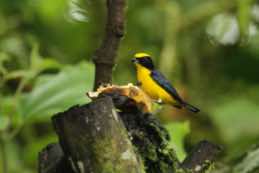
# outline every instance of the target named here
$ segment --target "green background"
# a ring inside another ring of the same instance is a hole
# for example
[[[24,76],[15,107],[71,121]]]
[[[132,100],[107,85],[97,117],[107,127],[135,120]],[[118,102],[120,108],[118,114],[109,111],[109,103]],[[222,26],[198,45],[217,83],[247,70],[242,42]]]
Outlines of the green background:
[[[230,165],[238,161],[245,151],[258,144],[259,130],[259,36],[258,28],[259,20],[259,4],[252,0],[183,0],[179,1],[171,0],[129,0],[127,6],[126,32],[120,47],[113,76],[113,83],[118,84],[136,83],[135,70],[130,60],[136,52],[143,51],[152,55],[157,68],[161,70],[172,82],[182,96],[192,104],[202,109],[198,116],[166,106],[157,115],[169,130],[172,139],[171,146],[176,150],[178,157],[182,160],[193,145],[203,139],[207,139],[224,147],[224,152],[220,158],[220,162]],[[75,104],[82,104],[90,102],[84,93],[93,89],[94,67],[91,61],[91,57],[102,40],[105,22],[105,0],[100,0],[0,0],[0,136],[1,142],[0,173],[5,164],[10,173],[25,173],[36,172],[38,152],[48,143],[58,141],[51,125],[50,118],[54,113],[63,111]]]

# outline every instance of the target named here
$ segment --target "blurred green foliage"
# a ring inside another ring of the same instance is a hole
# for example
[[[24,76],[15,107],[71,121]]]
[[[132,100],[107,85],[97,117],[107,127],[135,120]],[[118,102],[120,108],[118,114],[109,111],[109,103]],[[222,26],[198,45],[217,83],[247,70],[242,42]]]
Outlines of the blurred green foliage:
[[[43,146],[51,142],[57,141],[56,136],[52,131],[50,127],[50,116],[58,112],[63,111],[70,107],[72,105],[85,103],[89,101],[85,92],[91,90],[93,81],[94,73],[93,64],[83,61],[72,66],[67,64],[59,64],[54,58],[42,57],[39,54],[39,50],[36,44],[32,49],[29,60],[29,64],[27,68],[14,70],[10,71],[4,68],[3,79],[3,93],[1,93],[0,114],[1,125],[0,126],[1,142],[3,158],[1,164],[5,158],[6,164],[10,172],[27,172],[31,170],[25,165],[30,165],[31,168],[36,168],[37,153],[41,150]],[[15,82],[14,91],[8,91],[13,88],[8,85],[10,81]]]
[[[186,156],[186,153],[184,144],[183,140],[184,141],[186,137],[190,132],[190,126],[189,122],[185,121],[187,122],[173,122],[169,123],[166,125],[166,129],[169,131],[170,139],[169,147],[173,148],[175,151],[180,161],[183,161]]]
[[[172,137],[172,145],[176,150],[178,156],[181,160],[193,144],[202,139],[208,139],[220,144],[225,148],[224,161],[232,161],[241,155],[254,143],[258,143],[259,131],[258,127],[259,119],[259,76],[259,34],[258,30],[259,18],[259,4],[252,0],[184,0],[180,1],[168,0],[129,0],[128,4],[126,34],[122,42],[114,71],[114,83],[123,84],[135,81],[134,69],[129,60],[136,51],[146,51],[153,55],[155,63],[173,82],[184,97],[203,111],[197,116],[193,117],[172,110],[166,111],[168,119],[177,119],[178,114],[186,119],[191,118],[189,122],[172,124],[167,121],[167,126]],[[54,113],[62,111],[75,104],[83,104],[89,101],[84,93],[92,89],[94,75],[93,66],[90,60],[93,53],[100,43],[103,35],[105,19],[105,0],[13,0],[0,0],[0,7],[0,154],[0,167],[1,171],[5,169],[12,173],[21,172],[35,172],[37,165],[37,154],[47,143],[57,141],[50,122],[50,116]],[[235,170],[251,169],[243,166],[248,162],[244,160]]]
[[[246,153],[245,157],[244,158],[241,162],[236,165],[233,171],[236,173],[245,173],[254,172],[258,172],[259,158],[259,150],[258,148],[253,150],[252,150]]]

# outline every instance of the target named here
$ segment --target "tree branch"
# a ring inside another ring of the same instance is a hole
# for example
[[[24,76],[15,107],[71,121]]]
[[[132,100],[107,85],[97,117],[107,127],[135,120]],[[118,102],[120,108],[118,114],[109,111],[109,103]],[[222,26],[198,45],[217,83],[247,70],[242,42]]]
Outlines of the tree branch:
[[[207,141],[202,141],[198,144],[197,144],[193,150],[182,163],[182,167],[185,169],[189,170],[193,173],[201,173],[205,172],[211,164],[215,159],[217,155],[221,152],[222,149],[217,145],[211,143]]]
[[[107,20],[106,27],[105,36],[100,47],[97,49],[93,57],[93,59],[95,66],[95,80],[94,89],[98,88],[101,84],[110,83],[112,82],[112,70],[115,63],[115,59],[117,51],[118,50],[120,41],[124,34],[124,18],[125,0],[107,0]]]

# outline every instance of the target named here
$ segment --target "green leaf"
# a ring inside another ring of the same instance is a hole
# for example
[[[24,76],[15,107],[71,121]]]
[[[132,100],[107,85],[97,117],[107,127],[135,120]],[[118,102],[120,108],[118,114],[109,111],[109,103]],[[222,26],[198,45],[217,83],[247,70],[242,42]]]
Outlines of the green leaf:
[[[43,59],[42,60],[40,64],[38,64],[38,69],[40,69],[42,71],[48,69],[59,69],[63,66],[54,59],[52,58],[45,58]]]
[[[257,99],[254,91],[252,94],[254,95],[244,94],[248,89],[247,87],[245,92],[240,94],[245,96],[236,96],[232,95],[222,98],[218,104],[214,104],[210,111],[212,120],[218,131],[220,135],[221,140],[225,143],[228,153],[227,155],[228,159],[233,159],[243,154],[251,144],[257,141],[257,137],[259,134],[259,128],[258,124],[259,120],[258,97]],[[258,88],[254,90],[258,92]]]
[[[0,64],[1,64],[6,61],[9,60],[10,56],[9,58],[8,54],[4,52],[0,52]]]
[[[0,111],[0,134],[1,132],[6,130],[10,124],[10,120],[7,116],[3,116],[1,113]]]
[[[22,120],[21,114],[15,105],[16,105],[15,100],[15,98],[11,96],[1,96],[0,94],[0,131],[5,129],[5,128],[11,124],[13,128],[21,124]],[[11,123],[10,121],[11,119]]]
[[[235,16],[226,13],[222,13],[213,17],[211,21],[209,23],[206,29],[207,34],[208,34],[211,41],[225,45],[231,45],[237,43],[237,42],[239,38],[239,30],[237,20]]]
[[[58,141],[57,137],[55,133],[53,133],[51,134],[39,137],[35,137],[31,139],[34,142],[31,142],[24,146],[24,149],[22,155],[22,160],[28,165],[34,166],[38,156],[39,151],[40,151],[49,144],[52,143],[54,143]],[[26,152],[29,151],[31,152]]]
[[[227,143],[235,143],[237,139],[238,140],[241,139],[244,141],[249,137],[259,136],[259,128],[258,124],[259,120],[259,113],[258,104],[256,104],[253,100],[249,98],[236,96],[237,97],[229,96],[232,98],[226,98],[222,100],[220,104],[214,106],[211,111],[212,113],[212,118],[221,133],[220,134],[222,135],[222,139]]]
[[[53,2],[52,0],[40,0],[39,2],[38,0],[36,7],[34,4],[35,10],[38,14],[41,19],[48,24],[54,22],[54,23],[58,20],[62,19],[66,9],[66,1],[62,0],[57,0]]]
[[[31,53],[30,60],[31,61],[30,68],[31,68],[30,70],[38,72],[38,73],[47,69],[51,69],[56,68],[58,69],[62,67],[62,65],[54,59],[52,58],[42,58],[39,53],[39,45],[36,43],[34,43],[33,46]]]
[[[169,133],[171,139],[169,145],[172,148],[176,151],[176,156],[177,154],[178,159],[182,161],[185,158],[186,154],[184,147],[184,140],[187,134],[190,133],[190,125],[188,121],[184,121],[186,122],[176,122],[170,123],[166,125],[166,129],[170,132]]]
[[[0,75],[2,73],[6,73],[6,70],[3,64],[5,61],[9,60],[10,57],[8,56],[9,55],[3,52],[0,52]]]
[[[5,141],[5,152],[7,153],[7,157],[5,158],[8,164],[7,163],[8,168],[8,172],[11,173],[18,173],[16,172],[23,173],[33,173],[37,171],[34,171],[29,168],[24,164],[24,159],[23,161],[22,156],[21,154],[23,150],[24,152],[24,147],[19,144],[18,143],[11,140],[12,141],[7,140],[9,141]],[[3,162],[2,159],[1,161],[2,157],[0,157],[0,169],[2,172],[1,167]],[[29,153],[31,152],[27,150],[28,154]]]
[[[249,28],[251,21],[251,13],[252,5],[254,4],[254,0],[239,0],[237,1],[238,7],[238,20],[239,28],[241,36],[241,38],[247,40],[249,32]]]
[[[250,151],[248,152],[245,157],[241,162],[236,165],[233,172],[238,173],[249,173],[256,172],[256,169],[258,172],[259,164],[259,148],[254,149],[256,150]]]
[[[87,11],[83,8],[81,2],[82,4],[82,0],[68,0],[68,15],[72,21],[82,22],[86,22],[90,19],[88,19]]]
[[[64,67],[64,69],[59,73],[55,75],[46,75],[40,76],[37,80],[36,85],[32,92],[24,96],[21,105],[21,109],[23,114],[26,118],[35,119],[43,118],[46,116],[54,115],[53,114],[64,110],[76,104],[81,104],[85,103],[89,101],[85,94],[88,91],[92,89],[94,70],[93,65],[85,62],[84,62],[77,65]]]

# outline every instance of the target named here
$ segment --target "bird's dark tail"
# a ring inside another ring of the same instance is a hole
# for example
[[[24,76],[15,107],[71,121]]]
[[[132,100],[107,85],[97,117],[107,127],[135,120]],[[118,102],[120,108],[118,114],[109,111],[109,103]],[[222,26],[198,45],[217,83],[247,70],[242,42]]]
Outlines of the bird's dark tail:
[[[197,113],[201,110],[187,103],[185,103],[184,102],[183,107],[190,111],[194,113]]]

